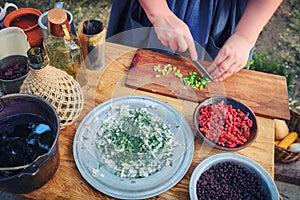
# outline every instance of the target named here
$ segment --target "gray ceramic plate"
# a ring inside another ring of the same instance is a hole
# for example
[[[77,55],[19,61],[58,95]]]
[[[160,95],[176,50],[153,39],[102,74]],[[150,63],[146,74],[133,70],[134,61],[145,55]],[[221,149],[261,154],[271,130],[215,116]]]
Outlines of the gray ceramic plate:
[[[176,109],[165,103],[156,99],[144,96],[124,96],[109,100],[101,104],[88,113],[79,126],[74,137],[73,150],[74,158],[78,169],[82,176],[88,183],[99,191],[114,198],[125,199],[142,199],[152,197],[160,194],[170,189],[180,181],[186,173],[189,168],[193,158],[194,150],[194,135],[189,125],[185,119]],[[147,107],[150,113],[162,119],[165,123],[170,124],[171,131],[174,135],[174,139],[178,144],[174,150],[173,167],[167,166],[161,170],[145,178],[134,178],[132,179],[122,178],[114,174],[99,162],[95,155],[96,149],[94,139],[96,133],[103,122],[110,119],[117,112],[112,108],[128,104],[130,109],[143,107]]]

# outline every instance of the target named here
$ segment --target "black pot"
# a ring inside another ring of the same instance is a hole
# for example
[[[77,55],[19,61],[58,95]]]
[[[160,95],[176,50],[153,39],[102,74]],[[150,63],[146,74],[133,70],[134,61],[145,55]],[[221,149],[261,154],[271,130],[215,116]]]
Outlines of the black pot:
[[[54,133],[54,141],[50,148],[48,152],[38,156],[34,161],[28,164],[20,166],[6,167],[0,167],[0,190],[11,193],[26,193],[30,192],[39,188],[49,181],[56,171],[59,165],[60,158],[58,149],[59,125],[59,120],[56,112],[54,108],[47,101],[43,99],[33,95],[21,94],[10,94],[0,98],[0,121],[7,117],[17,115],[21,113],[38,115],[40,117],[46,120],[51,127]]]

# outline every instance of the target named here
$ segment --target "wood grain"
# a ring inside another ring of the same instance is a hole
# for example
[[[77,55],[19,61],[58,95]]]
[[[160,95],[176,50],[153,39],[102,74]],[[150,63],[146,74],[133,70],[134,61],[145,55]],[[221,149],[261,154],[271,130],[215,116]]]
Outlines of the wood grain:
[[[288,104],[288,97],[286,79],[285,77],[251,70],[242,70],[229,78],[222,82],[213,82],[209,83],[208,87],[201,90],[193,89],[184,85],[178,78],[174,76],[174,72],[166,76],[162,76],[158,78],[154,75],[159,73],[153,71],[153,66],[159,65],[163,66],[167,64],[170,64],[180,70],[183,75],[187,75],[191,70],[201,74],[197,68],[187,59],[181,56],[163,53],[150,50],[140,49],[136,53],[131,64],[131,68],[128,73],[126,81],[127,86],[176,98],[184,99],[195,102],[200,102],[209,97],[214,96],[226,96],[234,98],[250,107],[255,114],[261,116],[284,119],[288,120],[290,116]],[[210,64],[209,62],[199,61],[206,67]]]
[[[89,79],[87,84],[83,88],[85,100],[84,110],[77,122],[70,126],[60,131],[59,141],[60,163],[59,167],[52,179],[41,188],[30,193],[19,195],[27,199],[41,200],[46,199],[57,199],[61,200],[73,199],[77,200],[86,199],[114,199],[96,190],[85,181],[79,172],[74,161],[73,153],[72,149],[73,145],[73,139],[78,125],[87,113],[96,106],[105,101],[118,96],[129,95],[133,94],[150,96],[166,102],[178,110],[185,118],[189,122],[195,134],[192,122],[192,116],[197,103],[174,98],[131,88],[126,87],[125,82],[128,69],[135,52],[133,48],[107,43],[106,46],[106,67],[99,71],[87,71]],[[274,130],[273,119],[262,117],[258,117],[258,136],[255,142],[248,147],[242,150],[233,152],[247,156],[257,162],[273,177],[274,173]],[[188,190],[190,177],[197,164],[209,156],[223,151],[212,148],[202,143],[201,139],[196,135],[194,141],[195,148],[193,161],[188,171],[181,181],[168,191],[160,195],[149,199],[176,199],[180,200],[189,199],[189,195]]]

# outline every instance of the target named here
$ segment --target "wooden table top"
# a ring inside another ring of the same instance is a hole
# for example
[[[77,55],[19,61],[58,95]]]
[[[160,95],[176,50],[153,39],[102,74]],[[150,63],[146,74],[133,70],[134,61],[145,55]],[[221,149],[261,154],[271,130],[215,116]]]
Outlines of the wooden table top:
[[[110,43],[106,43],[106,53],[105,57],[106,67],[99,71],[87,71],[88,83],[82,87],[84,92],[85,102],[84,110],[76,123],[60,131],[59,142],[60,164],[57,171],[51,180],[39,189],[29,193],[20,195],[27,199],[103,199],[113,199],[90,186],[83,178],[79,172],[76,166],[73,155],[73,139],[76,132],[76,128],[87,113],[101,103],[115,97],[134,94],[150,96],[161,100],[171,105],[181,112],[193,129],[192,116],[197,103],[177,99],[143,91],[133,89],[125,86],[124,82],[128,68],[134,55],[135,49],[128,47]],[[250,158],[257,162],[274,178],[274,124],[272,119],[261,117],[257,117],[258,125],[258,136],[255,142],[248,147],[242,150],[233,152],[234,153],[241,154]],[[188,171],[181,181],[172,188],[159,196],[159,199],[189,199],[189,194],[188,190],[190,177],[194,169],[201,161],[209,156],[223,151],[212,148],[202,143],[200,138],[196,136],[194,141],[195,147],[193,161]],[[153,197],[152,200],[158,197]]]

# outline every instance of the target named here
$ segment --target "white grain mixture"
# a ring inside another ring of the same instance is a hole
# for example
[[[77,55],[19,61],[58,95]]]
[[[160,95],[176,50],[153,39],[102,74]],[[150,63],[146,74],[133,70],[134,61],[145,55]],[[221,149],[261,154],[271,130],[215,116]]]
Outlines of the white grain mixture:
[[[117,109],[117,114],[102,124],[97,134],[96,143],[97,151],[97,155],[102,163],[120,177],[129,178],[139,178],[146,177],[160,170],[165,166],[171,166],[173,161],[174,143],[173,135],[170,131],[170,127],[161,119],[151,114],[148,110],[148,108],[143,108],[131,109],[127,106],[122,106]]]

